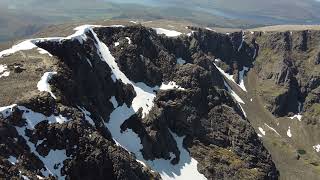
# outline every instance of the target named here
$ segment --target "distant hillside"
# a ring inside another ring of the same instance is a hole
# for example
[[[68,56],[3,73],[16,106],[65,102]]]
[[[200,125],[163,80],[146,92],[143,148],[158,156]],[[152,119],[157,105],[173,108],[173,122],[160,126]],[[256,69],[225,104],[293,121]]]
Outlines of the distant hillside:
[[[59,0],[54,1],[44,0],[0,0],[0,42],[21,38],[32,34],[49,25],[90,20],[119,19],[142,19],[146,21],[150,20],[167,19],[177,21],[183,20],[198,24],[205,26],[236,28],[249,28],[268,25],[281,24],[320,24],[320,2],[313,0],[271,0],[267,1],[245,0],[234,1],[232,0],[217,0],[213,1],[201,0],[156,0],[144,0],[140,1],[132,0],[96,0],[92,1],[82,0],[71,0],[67,1]]]

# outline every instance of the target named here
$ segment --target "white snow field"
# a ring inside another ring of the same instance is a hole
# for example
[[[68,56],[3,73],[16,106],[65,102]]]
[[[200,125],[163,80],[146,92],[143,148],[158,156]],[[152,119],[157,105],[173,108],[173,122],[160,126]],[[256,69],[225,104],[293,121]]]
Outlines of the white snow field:
[[[181,58],[178,58],[177,60],[177,64],[182,65],[186,63],[186,61]]]
[[[302,115],[301,114],[297,114],[291,117],[288,118],[293,119],[297,118],[300,122],[302,118]]]
[[[318,145],[314,145],[313,148],[316,152],[320,152],[320,144],[316,144]]]
[[[169,37],[175,37],[181,35],[182,33],[177,31],[165,29],[163,28],[153,28],[157,33],[158,34],[163,34]]]
[[[131,44],[132,42],[130,38],[128,37],[124,37],[128,40],[128,44]]]
[[[263,130],[264,129],[260,127],[258,128],[262,135],[265,136],[266,134],[267,133]]]
[[[288,137],[292,137],[290,126],[289,126],[287,131],[287,135]]]
[[[10,75],[10,71],[7,69],[7,65],[4,65],[0,64],[0,78],[9,76]]]
[[[33,153],[43,162],[46,169],[42,169],[41,173],[47,177],[50,175],[48,174],[50,174],[59,178],[60,179],[64,179],[64,176],[61,176],[60,170],[61,170],[63,163],[63,161],[67,159],[66,152],[65,150],[51,150],[47,156],[41,156],[36,150],[36,145],[38,144],[33,144],[26,135],[25,133],[26,129],[34,129],[35,125],[43,121],[44,120],[48,120],[50,124],[51,123],[59,123],[61,124],[66,122],[69,120],[64,117],[60,115],[56,116],[52,115],[48,117],[40,113],[35,112],[23,106],[11,105],[12,106],[4,107],[0,107],[0,114],[4,115],[6,117],[10,116],[13,107],[16,107],[23,112],[22,118],[26,119],[26,125],[22,127],[16,127],[18,134],[24,138],[26,140],[27,144]],[[11,163],[15,163],[18,161],[12,157],[10,157],[9,160]],[[57,167],[59,168],[54,168]]]

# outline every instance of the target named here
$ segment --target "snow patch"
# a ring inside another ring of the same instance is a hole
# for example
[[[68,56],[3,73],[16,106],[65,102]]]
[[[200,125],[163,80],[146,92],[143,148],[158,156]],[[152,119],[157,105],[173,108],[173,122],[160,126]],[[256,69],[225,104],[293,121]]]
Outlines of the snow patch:
[[[192,31],[186,34],[188,36],[192,36],[193,35],[195,31]]]
[[[186,63],[186,61],[181,58],[178,58],[177,60],[177,64],[182,65]]]
[[[39,158],[43,163],[46,169],[45,171],[42,171],[43,175],[47,176],[48,178],[49,174],[56,175],[60,179],[64,178],[61,175],[61,169],[63,165],[62,162],[67,159],[66,152],[65,150],[51,150],[48,155],[44,157],[39,154],[38,153],[34,144],[30,142],[29,137],[28,138],[25,134],[26,127],[16,127],[17,130],[19,135],[20,135],[26,140],[27,144],[31,150],[35,155],[39,157]],[[27,121],[31,122],[33,121],[37,121],[35,118],[38,116],[31,117],[33,116],[26,116]],[[29,129],[30,128],[32,127],[28,125]]]
[[[91,67],[93,67],[91,62],[87,57],[86,60]]]
[[[225,85],[228,91],[238,103],[245,104],[245,102],[240,98],[241,97],[237,95],[231,88],[228,84],[228,83],[224,81],[224,85]]]
[[[112,73],[111,78],[113,80],[114,84],[117,80],[116,76],[113,74]]]
[[[70,121],[69,120],[61,115],[56,115],[58,116],[52,115],[48,117],[40,113],[35,112],[30,109],[27,108],[23,106],[17,106],[19,110],[23,111],[23,118],[26,119],[27,123],[29,128],[34,129],[34,126],[43,121],[44,120],[48,120],[49,124],[56,123],[62,124],[68,121]]]
[[[10,71],[8,71],[7,66],[8,65],[4,65],[0,64],[0,78],[9,76],[10,75]]]
[[[115,42],[114,45],[115,47],[119,46],[120,43],[119,42]]]
[[[14,104],[13,105],[2,107],[0,107],[0,115],[5,119],[11,115],[13,110],[13,108],[17,106],[18,105]]]
[[[114,81],[118,79],[120,79],[123,83],[127,84],[131,84],[133,86],[136,93],[136,97],[133,99],[132,103],[132,107],[134,111],[134,112],[138,112],[139,109],[142,108],[142,117],[146,116],[153,106],[153,101],[156,96],[155,92],[160,89],[159,88],[158,86],[152,87],[147,86],[144,82],[139,82],[135,83],[129,80],[126,76],[119,68],[119,67],[111,53],[109,49],[104,43],[100,41],[96,34],[93,30],[91,30],[97,43],[96,46],[97,46],[98,54],[101,54],[101,60],[106,62],[109,66],[111,69],[113,74],[112,77]]]
[[[262,135],[265,136],[266,134],[267,133],[263,130],[264,129],[260,127],[258,128]]]
[[[134,24],[137,24],[139,22],[135,21],[128,21]]]
[[[292,137],[290,126],[289,127],[287,131],[287,135],[288,137]]]
[[[184,180],[189,179],[206,180],[206,177],[202,174],[198,172],[197,167],[198,162],[190,156],[189,152],[183,147],[183,141],[184,137],[180,137],[170,131],[175,140],[177,144],[177,146],[180,152],[180,160],[178,164],[176,165],[171,165],[170,160],[158,159],[157,159],[153,161],[148,161],[147,164],[152,164],[151,167],[160,173],[161,177],[165,180]]]
[[[110,27],[126,27],[123,25],[110,25],[112,26],[107,26]]]
[[[214,63],[215,67],[218,69],[221,74],[229,80],[235,83],[236,84],[238,84],[234,81],[233,76],[234,75],[230,75],[227,73],[223,71],[225,70],[223,70],[218,66]],[[222,61],[219,59],[214,60],[217,62],[218,62]]]
[[[104,125],[106,125],[110,131],[117,145],[122,147],[128,151],[135,154],[137,161],[145,166],[148,165],[155,171],[159,172],[162,178],[167,180],[180,179],[206,179],[203,175],[198,172],[197,167],[197,161],[190,157],[189,152],[183,148],[183,137],[179,137],[173,133],[172,134],[176,141],[180,152],[180,159],[179,164],[175,165],[171,165],[170,160],[158,159],[151,161],[147,161],[144,159],[140,150],[142,149],[141,141],[137,134],[130,129],[128,129],[122,133],[120,127],[124,121],[130,117],[136,112],[125,104],[120,106],[113,111],[110,116],[110,121]]]
[[[37,48],[37,49],[40,54],[46,54],[50,56],[51,57],[52,57],[52,53],[51,55],[47,50],[41,48]]]
[[[109,101],[112,103],[114,108],[117,108],[118,107],[118,103],[115,97],[116,96],[112,96]]]
[[[23,175],[21,175],[23,179],[24,180],[30,180],[27,176]]]
[[[258,133],[258,137],[264,137],[262,135]]]
[[[158,34],[164,34],[169,37],[175,37],[181,35],[182,33],[177,31],[165,29],[163,28],[153,28],[156,32]]]
[[[13,109],[11,108],[16,107],[23,112],[22,117],[22,118],[26,120],[27,124],[25,126],[21,127],[16,127],[17,132],[21,136],[26,140],[27,144],[32,152],[42,161],[46,169],[41,171],[47,178],[50,174],[57,176],[60,180],[65,178],[61,176],[61,169],[63,165],[63,161],[67,159],[66,152],[65,150],[51,150],[48,155],[44,157],[39,154],[36,150],[36,145],[39,143],[34,144],[28,139],[30,138],[26,136],[25,131],[28,129],[34,129],[35,125],[47,119],[49,123],[63,123],[67,121],[67,119],[60,115],[58,116],[50,115],[52,116],[48,117],[40,113],[35,112],[23,106],[12,105],[10,106],[4,107],[0,107],[0,112],[6,111],[5,115],[12,114]],[[16,159],[12,158],[11,158],[12,162]]]
[[[302,113],[302,105],[304,105],[300,102],[298,102],[298,114],[295,115],[291,117],[288,118],[292,119],[297,118],[300,122],[302,118],[301,111]]]
[[[241,43],[238,48],[238,53],[240,51],[243,45],[245,36],[244,32],[242,32],[242,39]]]
[[[15,165],[18,161],[16,157],[12,156],[9,156],[8,160],[11,164]]]
[[[50,41],[54,41],[59,42],[63,40],[72,40],[77,39],[81,44],[87,39],[86,32],[93,27],[99,27],[96,25],[84,25],[74,28],[75,32],[75,33],[69,36],[65,37],[53,37],[45,38],[29,39],[19,43],[13,46],[9,49],[4,50],[0,52],[0,58],[13,54],[19,51],[30,50],[36,48],[38,48],[39,53],[42,54],[47,54],[50,56],[52,56],[49,52],[41,48],[39,48],[34,44],[41,42]]]
[[[29,50],[37,47],[36,45],[29,40],[25,40],[27,41],[24,41],[18,44],[11,47],[11,48],[0,52],[0,58],[7,56],[8,56],[15,53],[16,52],[24,50]]]
[[[244,116],[247,118],[247,115],[242,106],[239,104],[240,107],[242,111]]]
[[[77,39],[82,45],[84,40],[85,41],[87,39],[86,32],[93,27],[91,26],[93,25],[81,25],[83,26],[79,26],[73,29],[76,31],[74,34],[73,34],[65,38],[66,39]]]
[[[216,62],[218,63],[222,61],[219,59],[215,59],[215,63]]]
[[[251,58],[255,59],[257,54],[257,49],[255,47],[253,57]]]
[[[160,90],[168,90],[173,89],[186,90],[175,83],[177,82],[171,81],[167,84],[163,83],[162,84],[160,87]]]
[[[302,115],[301,114],[297,114],[291,117],[288,118],[292,119],[297,118],[300,122],[302,118]]]
[[[91,113],[88,111],[83,107],[78,106],[78,107],[82,112],[85,116],[85,120],[89,122],[91,125],[95,127],[95,123],[94,122],[90,116],[91,116]]]
[[[245,71],[248,71],[249,69],[249,68],[244,66],[242,71],[239,72],[239,76],[240,84],[237,84],[233,78],[233,75],[230,75],[227,73],[214,63],[213,63],[215,66],[223,76],[237,85],[244,91],[247,92],[246,88],[244,84],[244,75]],[[215,59],[215,62],[219,62],[222,60],[218,59]]]
[[[313,148],[316,152],[320,152],[320,144],[316,144],[318,145],[313,146]]]
[[[38,90],[42,92],[44,91],[50,93],[53,98],[56,99],[56,97],[51,91],[51,89],[49,83],[48,83],[51,79],[53,75],[57,74],[57,72],[47,72],[40,78],[42,79],[38,82],[37,86]]]
[[[46,179],[44,177],[37,175],[35,176],[40,180]]]
[[[128,40],[128,44],[131,44],[132,42],[130,38],[128,37],[124,37]]]
[[[207,27],[204,29],[211,31],[216,32],[216,31],[208,27]]]
[[[276,130],[268,125],[269,124],[264,123],[265,127],[266,125],[267,127],[278,135],[281,136]]]
[[[239,72],[239,80],[240,84],[239,85],[243,91],[247,92],[244,82],[244,73],[250,69],[247,67],[243,67],[243,70]]]

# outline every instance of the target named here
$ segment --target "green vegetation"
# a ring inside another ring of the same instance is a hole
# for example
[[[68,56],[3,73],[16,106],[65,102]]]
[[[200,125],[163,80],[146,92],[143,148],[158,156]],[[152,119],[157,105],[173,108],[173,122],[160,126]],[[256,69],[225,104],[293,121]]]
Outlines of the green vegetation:
[[[301,155],[305,155],[306,153],[306,151],[302,149],[298,149],[297,152],[297,153]]]
[[[259,84],[257,87],[257,91],[259,94],[267,104],[268,109],[269,108],[270,108],[274,107],[272,105],[277,97],[285,93],[286,92],[286,88],[285,87],[276,85],[272,80],[264,80],[263,82],[259,82]],[[269,109],[270,110],[272,109]]]
[[[318,116],[319,118],[320,114],[320,104],[318,103],[316,103],[312,105],[310,109],[311,113],[315,116]]]
[[[319,103],[315,103],[311,105],[312,106],[308,108],[308,112],[307,110],[304,115],[308,118],[305,118],[309,120],[308,123],[312,123],[313,124],[317,122],[318,120],[319,122],[320,112],[320,105]]]

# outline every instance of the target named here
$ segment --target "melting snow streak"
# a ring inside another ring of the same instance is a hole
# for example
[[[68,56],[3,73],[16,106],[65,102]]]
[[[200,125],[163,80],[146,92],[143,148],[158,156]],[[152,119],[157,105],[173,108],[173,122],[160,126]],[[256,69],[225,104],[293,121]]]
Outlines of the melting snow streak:
[[[1,65],[0,63],[0,79],[2,77],[6,77],[10,75],[10,71],[8,71],[7,66],[8,65]]]
[[[49,82],[53,75],[57,74],[57,72],[47,72],[40,78],[42,79],[38,82],[37,86],[38,90],[42,92],[42,91],[49,92],[51,96],[55,99],[56,99],[56,97],[51,91],[51,90],[50,86],[48,82]]]
[[[175,37],[181,35],[182,33],[177,31],[164,29],[162,28],[152,28],[156,30],[157,34],[164,34],[169,37]]]

